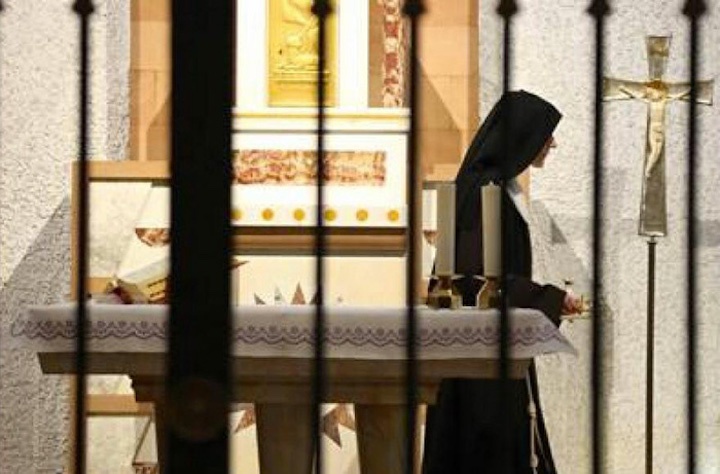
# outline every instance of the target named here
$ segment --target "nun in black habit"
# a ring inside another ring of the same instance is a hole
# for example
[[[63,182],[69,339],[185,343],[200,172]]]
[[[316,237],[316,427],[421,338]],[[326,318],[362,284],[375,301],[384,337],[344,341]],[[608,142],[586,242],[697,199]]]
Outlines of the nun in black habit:
[[[504,270],[508,278],[508,300],[510,306],[539,309],[559,326],[561,314],[579,312],[581,305],[576,297],[551,285],[540,285],[531,280],[531,245],[525,205],[515,178],[532,164],[540,167],[554,141],[552,134],[562,116],[552,105],[539,97],[524,91],[506,92],[487,117],[469,147],[456,179],[456,273],[463,277],[457,282],[465,305],[473,306],[482,283],[474,277],[483,274],[482,250],[481,187],[489,183],[505,181],[508,190],[503,195],[506,212],[503,224],[503,246],[507,247],[509,257]],[[536,371],[533,363],[525,380],[509,380],[504,393],[507,412],[499,416],[501,380],[446,379],[442,382],[436,405],[428,408],[423,466],[423,474],[552,474],[556,473],[539,401]],[[529,405],[532,398],[537,408],[537,425],[533,435],[535,448],[531,451]],[[508,438],[501,442],[503,431]]]

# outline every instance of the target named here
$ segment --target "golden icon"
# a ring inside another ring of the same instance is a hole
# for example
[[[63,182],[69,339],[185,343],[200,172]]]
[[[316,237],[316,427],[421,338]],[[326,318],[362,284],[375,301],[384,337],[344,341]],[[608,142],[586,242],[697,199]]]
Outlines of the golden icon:
[[[315,106],[319,60],[318,42],[319,24],[317,17],[310,11],[314,0],[269,0],[268,77],[269,107],[306,107]],[[331,14],[327,19],[326,29],[327,39],[326,61],[323,73],[326,88],[325,106],[334,106],[336,99],[336,88],[338,72],[337,48],[338,34],[337,15]]]

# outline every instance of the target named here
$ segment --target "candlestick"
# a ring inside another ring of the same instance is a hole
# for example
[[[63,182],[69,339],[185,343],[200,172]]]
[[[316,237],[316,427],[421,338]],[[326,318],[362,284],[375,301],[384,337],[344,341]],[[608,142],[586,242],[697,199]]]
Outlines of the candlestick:
[[[427,299],[428,306],[434,309],[459,309],[462,305],[462,297],[457,288],[453,282],[454,277],[450,275],[443,275],[445,274],[434,277],[436,281],[434,286]]]
[[[435,271],[436,275],[454,275],[455,245],[455,184],[447,182],[437,184],[437,239],[435,267]]]
[[[500,214],[501,204],[501,187],[493,184],[489,184],[482,187],[482,225],[484,276],[500,277],[501,261],[501,218]]]
[[[485,277],[484,283],[479,292],[476,298],[478,308],[482,309],[499,308],[500,306],[500,287],[499,278],[492,276]]]

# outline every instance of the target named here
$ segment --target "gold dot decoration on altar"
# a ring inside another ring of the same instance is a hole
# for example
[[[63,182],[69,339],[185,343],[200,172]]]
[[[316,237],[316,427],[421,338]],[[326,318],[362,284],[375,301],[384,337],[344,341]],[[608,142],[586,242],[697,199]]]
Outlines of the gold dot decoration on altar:
[[[262,219],[266,221],[271,221],[274,217],[274,212],[271,208],[267,208],[262,211]]]
[[[356,213],[356,217],[358,221],[364,222],[368,219],[369,215],[368,211],[364,209],[359,209]]]
[[[399,211],[395,209],[391,209],[393,210],[388,211],[387,216],[388,220],[392,222],[396,222],[399,220],[400,216]]]
[[[237,208],[233,208],[231,211],[231,220],[235,221],[239,221],[243,219],[243,214],[242,210]]]
[[[293,215],[294,220],[299,222],[304,220],[306,216],[306,212],[302,209],[298,208],[294,210]]]
[[[337,211],[333,209],[328,209],[324,211],[324,219],[329,222],[334,222],[337,218]]]

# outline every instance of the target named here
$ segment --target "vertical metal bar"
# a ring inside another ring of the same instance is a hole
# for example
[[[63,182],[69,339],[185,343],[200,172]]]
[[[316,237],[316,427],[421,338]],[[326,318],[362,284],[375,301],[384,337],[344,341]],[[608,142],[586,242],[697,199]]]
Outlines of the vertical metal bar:
[[[602,201],[604,180],[602,166],[604,120],[603,88],[605,17],[611,12],[606,0],[594,0],[587,11],[595,18],[595,59],[594,84],[595,88],[594,103],[593,190],[593,219],[592,232],[593,236],[592,251],[593,256],[592,281],[592,292],[594,300],[592,320],[592,399],[591,420],[592,442],[592,474],[604,473],[603,453],[604,449],[604,430],[601,406],[603,399],[603,369],[602,365],[603,325],[601,310],[603,285],[602,252],[602,231],[603,215]]]
[[[4,5],[3,0],[0,0],[0,15],[3,13],[4,9]],[[0,402],[0,413],[1,415],[2,411],[3,406],[1,400]],[[2,380],[2,369],[0,366],[0,380]],[[2,342],[0,339],[0,352],[3,348]],[[2,76],[2,70],[0,67],[0,79]],[[2,54],[2,49],[0,46],[0,57]],[[0,118],[2,116],[1,112],[0,114]],[[2,84],[0,81],[0,85]]]
[[[331,7],[328,0],[314,0],[312,10],[317,17],[319,22],[318,39],[319,56],[317,76],[317,194],[316,200],[317,204],[315,234],[315,260],[316,294],[314,332],[315,336],[312,420],[312,435],[314,439],[316,470],[316,474],[324,474],[324,459],[322,445],[322,414],[321,405],[325,398],[326,387],[325,348],[326,317],[325,312],[324,283],[325,275],[324,260],[326,253],[326,232],[324,220],[325,148],[325,114],[326,86],[325,73],[327,61],[327,19],[331,12]]]
[[[77,294],[75,384],[75,418],[74,422],[75,438],[74,453],[76,474],[84,474],[86,470],[86,383],[87,358],[85,337],[87,325],[87,309],[86,305],[89,228],[88,151],[89,129],[89,56],[89,17],[95,11],[91,0],[78,0],[72,5],[80,20],[80,70],[79,93],[79,155],[77,189],[78,202],[77,255]]]
[[[507,183],[503,177],[500,183],[501,188],[500,209],[500,221],[501,233],[500,250],[501,254],[500,277],[500,346],[499,351],[500,397],[497,416],[502,417],[508,416],[510,407],[509,402],[509,336],[510,326],[507,295],[507,276],[506,271],[508,267],[509,252],[507,247],[504,243],[508,241],[505,235],[505,226],[508,216],[508,208],[505,196]],[[501,0],[498,5],[497,12],[503,19],[503,63],[502,67],[503,95],[511,89],[512,79],[512,20],[519,8],[514,0]],[[499,423],[503,428],[501,435],[501,446],[502,466],[509,471],[512,470],[513,463],[511,445],[511,429],[508,423]],[[502,135],[503,149],[506,155],[510,147],[509,134],[514,112],[511,101],[508,101],[507,116],[503,118],[501,131]]]
[[[647,306],[647,337],[646,341],[647,347],[646,373],[647,387],[654,387],[654,345],[655,311],[655,286],[656,274],[655,265],[657,241],[656,237],[650,237],[648,241],[648,283]],[[652,474],[653,470],[653,452],[654,446],[653,441],[654,402],[653,391],[650,389],[646,389],[646,420],[645,424],[646,452],[646,474]]]
[[[219,474],[228,472],[229,348],[231,329],[229,293],[230,201],[231,164],[232,46],[233,0],[206,2],[191,0],[172,0],[172,103],[171,222],[170,338],[165,401],[168,421],[166,449],[158,454],[161,459],[167,455],[166,472],[172,473]]]
[[[687,396],[688,423],[687,427],[688,459],[687,469],[689,474],[695,474],[697,466],[697,449],[696,442],[697,438],[696,393],[697,389],[696,310],[696,280],[695,265],[697,258],[696,214],[697,210],[695,194],[695,189],[697,178],[697,88],[700,35],[700,26],[699,21],[706,11],[706,6],[703,0],[688,0],[685,5],[683,11],[690,21],[690,39],[689,44],[690,52],[689,65],[691,86],[689,104],[688,141],[688,189],[687,212],[688,216],[687,233],[687,323],[687,361],[688,365],[687,378],[688,391]]]
[[[417,349],[416,345],[417,323],[416,305],[417,283],[416,279],[418,250],[416,245],[418,189],[418,162],[417,158],[418,138],[419,89],[420,82],[419,63],[419,20],[425,9],[424,2],[420,0],[407,0],[403,6],[403,13],[409,20],[409,83],[408,95],[409,119],[407,161],[407,187],[406,276],[406,334],[407,334],[405,379],[406,385],[405,466],[405,474],[414,474],[416,470],[416,444],[415,429],[417,422],[417,404],[418,400],[417,387]]]

